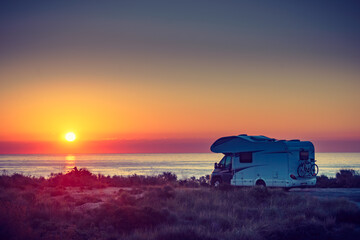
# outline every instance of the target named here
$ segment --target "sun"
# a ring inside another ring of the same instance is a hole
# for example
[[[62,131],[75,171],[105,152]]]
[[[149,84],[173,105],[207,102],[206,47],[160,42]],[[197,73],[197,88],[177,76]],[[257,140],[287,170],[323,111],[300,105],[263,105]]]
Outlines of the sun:
[[[65,139],[70,142],[74,141],[76,139],[76,135],[72,132],[68,132],[65,136]]]

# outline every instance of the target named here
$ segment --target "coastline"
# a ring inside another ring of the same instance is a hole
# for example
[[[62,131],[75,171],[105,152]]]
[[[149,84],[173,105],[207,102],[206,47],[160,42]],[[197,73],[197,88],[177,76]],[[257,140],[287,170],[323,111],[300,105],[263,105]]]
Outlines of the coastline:
[[[48,177],[51,173],[66,172],[70,170],[75,166],[79,168],[87,168],[93,173],[113,176],[114,175],[123,175],[123,176],[135,174],[142,175],[157,175],[163,172],[174,172],[179,178],[184,179],[194,176],[197,178],[210,174],[213,169],[215,162],[219,162],[223,154],[207,153],[194,154],[190,153],[184,153],[182,154],[80,154],[58,155],[0,155],[0,171],[6,169],[8,174],[19,173],[26,175]],[[341,169],[352,169],[360,171],[360,153],[317,153],[316,157],[319,168],[319,175],[325,175],[329,177],[335,177],[337,171]]]

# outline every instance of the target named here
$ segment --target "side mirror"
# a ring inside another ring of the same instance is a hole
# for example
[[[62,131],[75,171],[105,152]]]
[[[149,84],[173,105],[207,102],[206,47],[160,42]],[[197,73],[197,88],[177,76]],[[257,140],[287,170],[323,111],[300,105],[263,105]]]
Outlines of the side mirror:
[[[214,168],[217,169],[218,167],[218,165],[215,161],[214,166]]]

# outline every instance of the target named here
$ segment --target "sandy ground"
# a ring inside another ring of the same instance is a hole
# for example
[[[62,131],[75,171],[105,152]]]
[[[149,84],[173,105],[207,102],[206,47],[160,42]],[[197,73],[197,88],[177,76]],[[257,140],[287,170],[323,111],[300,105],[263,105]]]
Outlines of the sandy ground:
[[[360,188],[303,188],[305,189],[298,188],[294,188],[289,191],[289,192],[293,194],[303,194],[312,196],[320,198],[326,198],[330,199],[339,198],[344,198],[353,202],[356,203],[359,208],[360,208]]]
[[[61,199],[67,195],[71,196],[73,202],[79,201],[72,209],[74,212],[83,213],[89,210],[95,209],[101,207],[103,204],[112,200],[119,200],[121,192],[127,192],[136,199],[144,197],[144,193],[140,193],[132,192],[133,188],[121,187],[111,187],[103,188],[95,189],[97,188],[89,189],[82,189],[78,187],[66,187],[64,190],[64,194],[57,196],[51,198],[57,199]]]
[[[73,188],[67,187],[66,192],[68,193],[76,200],[84,198],[87,196],[97,199],[97,200],[89,202],[79,205],[75,207],[74,211],[82,212],[99,207],[106,202],[112,199],[117,199],[122,191],[131,193],[132,188],[109,187],[105,188],[97,189],[87,189]],[[298,188],[294,188],[289,191],[290,194],[306,195],[318,198],[327,199],[344,198],[356,204],[360,209],[360,188]],[[136,198],[140,198],[143,197],[143,193],[132,193],[131,195]]]

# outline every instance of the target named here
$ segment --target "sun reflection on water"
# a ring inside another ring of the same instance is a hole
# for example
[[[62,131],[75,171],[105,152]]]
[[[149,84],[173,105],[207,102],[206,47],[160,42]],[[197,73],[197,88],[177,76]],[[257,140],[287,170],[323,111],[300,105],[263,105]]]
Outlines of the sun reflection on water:
[[[66,172],[72,170],[76,165],[76,157],[73,155],[67,155],[65,158],[65,170]]]

